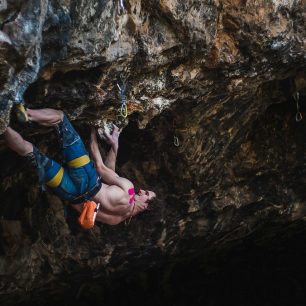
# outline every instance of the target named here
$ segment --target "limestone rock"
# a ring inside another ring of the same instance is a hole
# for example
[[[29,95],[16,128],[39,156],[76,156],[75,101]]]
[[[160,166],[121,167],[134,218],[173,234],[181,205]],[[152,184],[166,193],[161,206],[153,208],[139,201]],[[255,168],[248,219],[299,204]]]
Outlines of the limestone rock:
[[[161,266],[170,259],[179,262],[184,258],[211,258],[213,252],[223,252],[252,236],[254,241],[268,245],[283,228],[294,231],[305,218],[305,173],[306,131],[305,120],[296,123],[295,116],[299,110],[304,117],[306,93],[305,1],[182,0],[124,0],[125,10],[118,15],[119,0],[33,0],[21,1],[1,0],[0,8],[0,134],[4,131],[10,120],[13,105],[24,101],[30,108],[49,107],[64,109],[86,142],[89,124],[103,129],[114,123],[123,128],[118,159],[118,171],[139,186],[156,190],[158,198],[151,211],[134,219],[129,226],[121,225],[114,227],[100,224],[87,233],[77,227],[76,216],[55,197],[40,193],[35,175],[16,155],[6,149],[3,139],[0,140],[1,168],[0,192],[1,196],[0,299],[5,305],[30,302],[27,292],[31,292],[34,302],[45,304],[68,292],[70,284],[79,289],[70,293],[78,298],[87,297],[86,282],[96,278],[103,284],[130,271],[142,271]],[[24,136],[54,158],[60,159],[53,131],[42,127],[19,128]],[[117,86],[120,82],[126,85],[128,115],[125,119],[119,111],[122,106]],[[267,234],[261,242],[260,233]],[[105,297],[105,291],[95,291]],[[171,275],[171,268],[164,273]]]

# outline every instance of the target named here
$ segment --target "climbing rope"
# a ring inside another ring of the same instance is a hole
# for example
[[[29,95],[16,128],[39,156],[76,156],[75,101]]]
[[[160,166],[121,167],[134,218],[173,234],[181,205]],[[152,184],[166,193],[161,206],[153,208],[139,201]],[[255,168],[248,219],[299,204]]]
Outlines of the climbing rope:
[[[299,92],[297,92],[293,94],[294,101],[296,102],[296,110],[297,108],[296,117],[295,115],[296,122],[300,122],[303,118],[303,116],[301,112],[300,113],[299,97]]]

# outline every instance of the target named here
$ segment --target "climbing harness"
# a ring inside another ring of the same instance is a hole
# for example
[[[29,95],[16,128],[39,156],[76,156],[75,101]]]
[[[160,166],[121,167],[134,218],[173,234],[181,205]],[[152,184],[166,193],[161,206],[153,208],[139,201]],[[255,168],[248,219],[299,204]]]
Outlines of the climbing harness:
[[[117,82],[117,86],[119,90],[119,96],[121,105],[119,111],[119,115],[125,119],[128,115],[127,103],[126,94],[126,86],[121,76]]]
[[[122,0],[118,0],[118,6],[117,11],[119,16],[120,16],[124,13],[125,13],[126,10],[124,6],[124,1]]]
[[[296,102],[296,110],[297,108],[296,117],[295,115],[296,122],[300,122],[303,118],[303,116],[301,112],[300,113],[299,97],[299,92],[297,92],[293,94],[294,101]]]

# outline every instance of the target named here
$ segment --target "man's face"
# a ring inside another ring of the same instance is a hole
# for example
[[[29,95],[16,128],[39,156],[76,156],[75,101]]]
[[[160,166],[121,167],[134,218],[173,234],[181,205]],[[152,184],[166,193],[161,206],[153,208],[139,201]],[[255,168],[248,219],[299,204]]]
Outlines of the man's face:
[[[145,190],[140,189],[138,193],[135,195],[135,199],[138,201],[143,202],[141,203],[146,203],[152,200],[156,197],[156,195],[153,191]]]

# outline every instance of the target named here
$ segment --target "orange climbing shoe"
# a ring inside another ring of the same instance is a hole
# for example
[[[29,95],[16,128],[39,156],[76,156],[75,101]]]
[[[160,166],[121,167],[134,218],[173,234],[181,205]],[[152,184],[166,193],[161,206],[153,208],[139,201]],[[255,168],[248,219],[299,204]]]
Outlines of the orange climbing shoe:
[[[100,204],[99,203],[97,204],[93,201],[86,201],[83,205],[83,209],[78,219],[80,225],[85,229],[90,229],[94,227],[95,220],[99,207]]]

